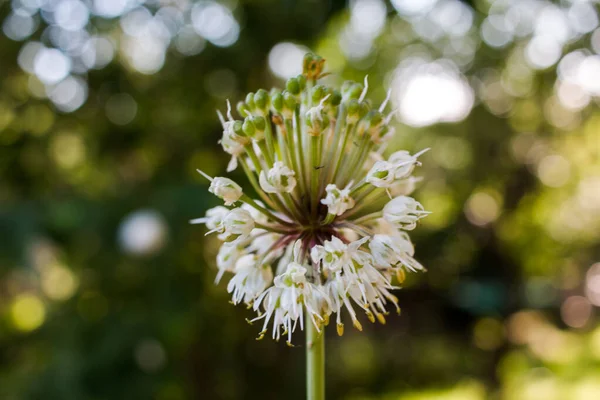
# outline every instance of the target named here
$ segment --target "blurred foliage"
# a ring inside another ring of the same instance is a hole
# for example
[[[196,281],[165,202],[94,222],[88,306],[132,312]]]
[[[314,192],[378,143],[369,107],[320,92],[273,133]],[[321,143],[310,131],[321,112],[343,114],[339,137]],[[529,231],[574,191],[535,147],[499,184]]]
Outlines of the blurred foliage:
[[[401,109],[396,138],[389,148],[432,149],[424,158],[417,198],[433,213],[416,233],[417,257],[430,271],[412,278],[398,295],[404,312],[400,318],[390,318],[387,326],[366,326],[363,333],[349,331],[341,338],[328,331],[328,399],[468,400],[475,399],[597,399],[600,392],[600,336],[595,307],[600,304],[600,214],[600,113],[597,106],[600,76],[581,67],[597,61],[600,44],[596,3],[581,11],[566,0],[557,5],[544,1],[425,1],[278,2],[266,1],[224,2],[241,28],[237,42],[221,47],[210,42],[193,56],[165,46],[165,63],[152,73],[142,73],[129,63],[125,46],[107,66],[74,73],[87,95],[78,108],[68,113],[52,93],[57,88],[18,66],[24,43],[0,35],[0,399],[303,399],[304,351],[266,340],[256,341],[257,328],[246,324],[247,310],[230,306],[224,284],[214,287],[214,245],[201,229],[186,222],[219,202],[209,195],[195,168],[222,175],[228,160],[217,143],[221,133],[215,109],[224,109],[225,98],[239,100],[248,91],[279,85],[289,69],[285,61],[307,47],[327,58],[332,80],[369,78],[374,96],[383,99],[388,86],[394,88],[392,102]],[[87,30],[105,33],[118,43],[124,35],[116,18],[94,16]],[[52,46],[48,18],[36,15],[28,39]],[[582,78],[577,85],[569,75],[578,64]],[[9,19],[10,8],[4,1],[0,20]],[[424,70],[433,83],[416,85]],[[151,2],[147,8],[157,13],[163,2]],[[16,35],[4,23],[4,34]]]

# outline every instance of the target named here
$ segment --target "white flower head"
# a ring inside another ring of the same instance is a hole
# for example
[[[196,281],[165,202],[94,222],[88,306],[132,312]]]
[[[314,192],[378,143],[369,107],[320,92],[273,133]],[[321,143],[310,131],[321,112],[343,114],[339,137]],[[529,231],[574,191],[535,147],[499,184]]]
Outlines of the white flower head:
[[[223,232],[220,236],[221,239],[230,242],[234,241],[239,242],[248,238],[255,226],[255,222],[250,213],[242,208],[235,208],[228,213],[223,220]]]
[[[209,192],[213,193],[218,197],[224,200],[226,206],[230,206],[240,199],[243,194],[242,189],[239,185],[232,180],[228,178],[222,177],[215,177],[211,182],[209,189]]]
[[[386,204],[383,209],[383,218],[388,222],[402,229],[411,230],[415,228],[418,220],[429,214],[429,212],[425,211],[420,203],[411,197],[405,196],[400,196],[393,199]]]
[[[246,95],[237,108],[243,120],[235,120],[228,100],[226,119],[218,112],[223,127],[222,148],[232,157],[227,171],[235,169],[239,161],[256,198],[249,197],[236,182],[224,177],[212,178],[200,171],[211,182],[209,191],[222,199],[227,207],[216,207],[191,223],[203,223],[223,241],[217,256],[217,283],[227,271],[234,274],[226,285],[234,304],[245,303],[259,315],[251,321],[262,321],[261,339],[269,329],[274,340],[283,337],[290,343],[293,331],[305,325],[318,331],[323,330],[334,313],[339,333],[343,332],[342,314],[348,312],[356,329],[363,329],[358,315],[362,309],[370,321],[385,323],[386,308],[392,304],[399,310],[392,283],[393,276],[424,269],[414,258],[414,248],[406,231],[415,228],[418,220],[428,214],[419,203],[408,196],[419,179],[412,176],[421,154],[398,150],[386,159],[382,156],[395,129],[390,124],[395,112],[384,112],[392,93],[377,107],[367,98],[369,84],[347,81],[340,87],[332,87],[318,80],[327,75],[322,57],[307,54],[303,62],[303,74],[287,80],[285,91],[260,89]]]
[[[350,190],[348,187],[344,189],[340,189],[334,184],[329,184],[326,188],[327,196],[320,202],[328,207],[328,213],[333,214],[339,216],[349,209],[355,206],[355,202],[351,196],[350,198]]]
[[[293,171],[282,162],[279,161],[274,163],[273,167],[265,174],[265,171],[261,171],[259,178],[260,185],[263,190],[268,193],[291,193],[296,185],[295,172]]]

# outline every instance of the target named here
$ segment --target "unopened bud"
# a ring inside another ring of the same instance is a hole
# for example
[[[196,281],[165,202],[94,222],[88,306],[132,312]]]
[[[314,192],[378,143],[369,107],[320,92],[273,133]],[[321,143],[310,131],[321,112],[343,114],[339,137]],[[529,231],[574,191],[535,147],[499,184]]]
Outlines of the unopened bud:
[[[257,108],[264,112],[268,111],[267,110],[269,99],[269,95],[267,91],[263,89],[261,89],[257,91],[257,92],[254,96],[254,103]]]
[[[242,101],[238,102],[236,108],[239,114],[243,117],[247,117],[252,114],[251,113],[249,108],[245,102]]]
[[[317,85],[312,88],[311,95],[312,99],[314,103],[319,103],[321,100],[326,94],[326,88],[322,85]]]
[[[293,94],[287,91],[283,93],[283,113],[285,118],[291,118],[295,109],[297,103],[295,98]]]
[[[255,126],[256,130],[263,133],[266,127],[266,123],[265,118],[260,116],[257,116],[252,118],[253,125]]]
[[[251,110],[253,110],[255,107],[254,98],[254,94],[255,93],[251,92],[247,94],[245,100],[247,107]]]
[[[301,91],[305,89],[306,87],[306,77],[303,75],[298,75],[296,78],[297,80]]]
[[[360,105],[356,99],[353,99],[348,102],[347,109],[347,115],[346,120],[348,124],[352,124],[357,122],[359,120],[360,116]]]
[[[271,104],[273,108],[276,112],[281,113],[281,112],[283,108],[283,95],[279,92],[275,92],[271,94]]]
[[[242,128],[244,133],[248,136],[253,137],[256,132],[256,129],[253,122],[252,121],[252,117],[248,117],[244,120]]]
[[[333,90],[329,99],[329,101],[333,106],[337,106],[341,103],[342,99],[342,96],[339,90]]]
[[[294,95],[298,95],[301,91],[300,84],[297,78],[290,78],[286,83],[286,90],[290,93]]]
[[[241,136],[246,136],[243,129],[243,124],[241,121],[237,120],[233,123],[233,130],[236,135]]]

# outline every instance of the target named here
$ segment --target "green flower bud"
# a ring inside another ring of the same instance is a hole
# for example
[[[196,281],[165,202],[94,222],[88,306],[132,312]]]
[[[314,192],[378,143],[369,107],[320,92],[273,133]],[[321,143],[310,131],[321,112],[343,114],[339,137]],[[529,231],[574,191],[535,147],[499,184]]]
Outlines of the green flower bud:
[[[248,136],[253,137],[256,131],[256,129],[252,120],[252,117],[248,117],[244,120],[242,128],[244,133]]]
[[[257,131],[262,132],[266,129],[266,123],[265,118],[260,116],[255,116],[257,117],[253,117],[252,120],[253,124]]]
[[[356,123],[359,120],[360,116],[360,110],[361,106],[360,105],[356,99],[353,99],[348,102],[347,107],[347,115],[346,120],[348,124]]]
[[[257,92],[254,96],[254,102],[256,107],[261,110],[266,112],[268,105],[269,99],[269,95],[267,91],[263,89],[261,89],[257,91]]]
[[[252,92],[248,93],[245,100],[246,104],[250,110],[256,109],[255,108],[254,98],[254,94],[255,93]]]
[[[239,103],[238,101],[236,108],[239,114],[244,117],[251,115],[251,114],[250,110],[245,102],[241,101]]]
[[[295,97],[292,93],[285,91],[283,94],[283,101],[284,105],[283,109],[282,114],[286,119],[291,119],[292,117],[297,104],[296,98]]]
[[[297,78],[290,78],[286,83],[286,90],[290,93],[294,95],[298,95],[299,94],[301,90],[300,85]]]
[[[295,96],[291,93],[287,91],[283,93],[284,105],[284,107],[289,109],[293,111],[296,107],[297,103]]]
[[[337,90],[333,90],[329,99],[328,100],[333,106],[337,106],[341,103],[342,97],[341,93]]]
[[[315,103],[319,103],[322,98],[326,95],[326,88],[322,85],[317,85],[312,88],[311,95],[314,104]]]
[[[233,122],[233,130],[236,135],[241,136],[246,136],[243,129],[243,124],[241,121],[237,120]]]
[[[296,78],[299,84],[300,90],[303,91],[306,87],[306,77],[303,75],[298,75]]]
[[[359,112],[360,118],[361,118],[365,117],[368,113],[370,109],[370,107],[369,103],[363,101],[363,102],[360,103],[360,107]]]
[[[377,110],[372,110],[367,113],[367,114],[365,118],[365,121],[368,125],[369,129],[376,128],[381,125],[384,119],[384,117],[382,113],[381,113]]]
[[[281,112],[283,108],[283,95],[279,92],[274,92],[271,96],[271,104],[273,108],[276,112],[281,113]]]

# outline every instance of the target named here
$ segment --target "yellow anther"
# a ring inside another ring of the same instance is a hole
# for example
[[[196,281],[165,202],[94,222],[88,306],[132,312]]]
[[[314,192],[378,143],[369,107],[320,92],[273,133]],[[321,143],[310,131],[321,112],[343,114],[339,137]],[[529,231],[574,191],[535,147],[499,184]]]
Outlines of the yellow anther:
[[[399,283],[403,283],[404,282],[406,278],[406,274],[403,268],[397,268],[396,271],[396,276]]]
[[[372,312],[368,311],[367,310],[366,314],[370,322],[373,323],[375,322],[375,317]]]
[[[342,336],[344,333],[344,324],[342,323],[338,323],[337,326],[337,332],[339,336]]]

